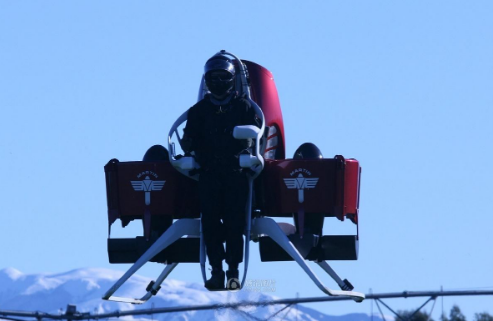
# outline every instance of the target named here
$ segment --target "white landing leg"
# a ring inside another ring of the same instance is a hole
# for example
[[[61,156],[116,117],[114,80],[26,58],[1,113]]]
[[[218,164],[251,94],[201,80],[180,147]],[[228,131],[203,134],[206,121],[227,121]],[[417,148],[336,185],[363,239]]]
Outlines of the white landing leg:
[[[252,232],[258,235],[264,234],[269,236],[289,254],[300,266],[318,287],[323,292],[331,296],[347,296],[352,298],[358,302],[362,302],[366,298],[364,294],[358,292],[333,290],[323,285],[322,283],[314,273],[308,266],[303,258],[278,225],[272,218],[256,218],[253,222]],[[328,268],[340,279],[330,267]]]
[[[155,242],[131,267],[106,293],[102,298],[105,300],[115,301],[129,303],[140,304],[146,302],[141,299],[135,299],[112,296],[124,283],[146,263],[170,245],[185,235],[192,236],[200,236],[200,221],[193,219],[179,219],[165,231]],[[167,266],[160,276],[164,276],[163,279],[173,270],[176,265]]]

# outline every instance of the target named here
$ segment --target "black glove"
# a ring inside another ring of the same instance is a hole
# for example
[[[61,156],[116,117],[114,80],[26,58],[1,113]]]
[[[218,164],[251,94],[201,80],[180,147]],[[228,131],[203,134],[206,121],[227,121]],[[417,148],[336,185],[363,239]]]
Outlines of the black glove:
[[[186,135],[185,134],[180,143],[181,144],[181,148],[187,153],[191,152],[193,144],[192,141],[192,139]]]
[[[250,139],[247,139],[241,140],[242,147],[245,149],[247,149],[253,146],[253,140],[249,138]]]

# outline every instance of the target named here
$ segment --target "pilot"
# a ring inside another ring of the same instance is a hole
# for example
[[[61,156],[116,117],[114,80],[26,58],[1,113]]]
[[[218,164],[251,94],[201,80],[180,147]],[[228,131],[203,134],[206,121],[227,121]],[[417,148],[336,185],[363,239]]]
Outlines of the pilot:
[[[247,173],[239,166],[239,155],[252,145],[252,140],[238,140],[233,137],[233,130],[236,125],[255,125],[260,127],[260,122],[253,108],[244,95],[240,95],[234,90],[235,78],[235,67],[233,63],[228,57],[218,54],[209,59],[206,63],[204,69],[205,82],[210,93],[188,110],[187,121],[182,142],[182,147],[186,153],[194,152],[195,159],[200,164],[199,183],[200,204],[202,216],[202,228],[208,259],[212,269],[210,279],[205,282],[205,287],[210,290],[225,290],[225,274],[223,270],[223,259],[229,265],[226,274],[228,289],[239,289],[239,274],[238,267],[243,258],[243,234],[245,226],[245,211],[248,194],[248,186]],[[225,240],[226,249],[222,246]]]

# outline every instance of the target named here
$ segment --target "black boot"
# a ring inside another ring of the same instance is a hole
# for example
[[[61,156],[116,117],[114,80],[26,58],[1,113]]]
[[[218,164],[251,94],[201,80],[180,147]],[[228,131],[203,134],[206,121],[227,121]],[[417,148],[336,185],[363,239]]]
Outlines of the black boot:
[[[233,269],[235,270],[230,269],[226,272],[227,280],[227,284],[226,286],[227,290],[235,291],[240,290],[241,284],[239,278],[239,273],[238,269]]]
[[[205,282],[204,286],[209,290],[211,291],[224,290],[225,288],[224,281],[225,283],[225,274],[223,270],[221,269],[213,269],[211,272],[211,278]]]

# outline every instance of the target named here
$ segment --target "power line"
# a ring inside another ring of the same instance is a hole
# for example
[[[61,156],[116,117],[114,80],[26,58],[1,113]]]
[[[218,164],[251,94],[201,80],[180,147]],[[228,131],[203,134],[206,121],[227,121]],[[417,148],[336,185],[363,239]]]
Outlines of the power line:
[[[40,321],[43,319],[74,321],[72,320],[92,320],[114,318],[119,318],[125,316],[150,315],[157,314],[192,311],[231,309],[237,310],[241,307],[247,306],[260,307],[264,307],[272,305],[288,305],[308,303],[344,301],[353,300],[348,297],[328,297],[314,297],[272,300],[266,301],[247,301],[231,303],[226,303],[190,306],[158,308],[123,311],[118,311],[107,313],[100,313],[96,314],[75,312],[66,313],[61,315],[52,314],[36,311],[37,312],[21,311],[14,311],[0,310],[0,318],[2,317],[11,320],[15,317],[28,318],[32,318]],[[380,299],[423,297],[431,297],[423,306],[431,300],[437,297],[454,296],[472,296],[493,295],[493,291],[482,291],[476,290],[474,291],[408,291],[392,293],[384,293],[378,294],[370,293],[366,295],[366,299],[373,300],[377,300],[388,307]],[[14,321],[20,321],[19,319]]]

